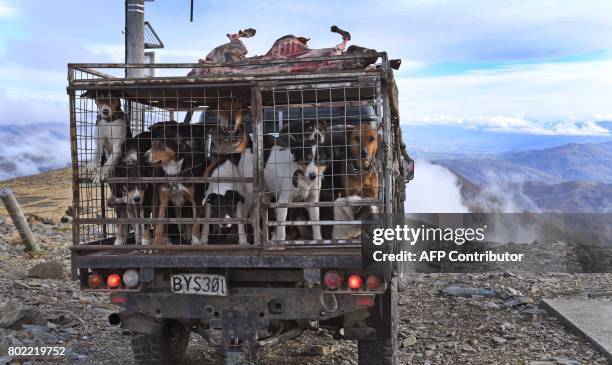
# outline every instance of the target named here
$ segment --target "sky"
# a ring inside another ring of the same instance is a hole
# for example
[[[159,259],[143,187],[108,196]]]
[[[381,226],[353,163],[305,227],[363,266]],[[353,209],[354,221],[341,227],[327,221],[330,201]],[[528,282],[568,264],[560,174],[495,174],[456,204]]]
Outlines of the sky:
[[[195,62],[216,46],[226,42],[225,34],[249,27],[257,29],[256,36],[245,41],[251,55],[264,54],[277,38],[289,33],[310,38],[311,48],[329,47],[339,42],[339,36],[328,31],[333,23],[351,32],[353,44],[388,52],[391,58],[402,58],[402,69],[395,74],[399,85],[402,123],[408,126],[439,126],[491,132],[533,135],[604,136],[611,133],[598,121],[612,121],[612,1],[606,0],[412,0],[390,1],[265,1],[195,0],[194,23],[189,23],[189,0],[156,0],[146,3],[146,20],[151,22],[166,45],[165,49],[157,51],[159,62]],[[123,58],[123,0],[66,0],[0,0],[0,124],[68,123],[66,62],[121,62]]]

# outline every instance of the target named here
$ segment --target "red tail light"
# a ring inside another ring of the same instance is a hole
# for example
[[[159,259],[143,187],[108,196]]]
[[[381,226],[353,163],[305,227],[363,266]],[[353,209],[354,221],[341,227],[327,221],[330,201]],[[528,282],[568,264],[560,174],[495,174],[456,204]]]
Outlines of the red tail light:
[[[113,289],[118,288],[121,284],[121,277],[117,274],[112,274],[108,276],[107,281],[107,288],[109,289]]]
[[[326,287],[333,290],[340,288],[342,284],[342,277],[340,273],[338,271],[334,270],[330,270],[325,273],[323,281]]]
[[[369,275],[366,281],[367,288],[370,289],[377,289],[381,286],[381,282],[380,278],[374,275]]]
[[[363,284],[362,279],[359,275],[354,274],[349,276],[347,281],[349,289],[357,289],[361,288],[362,284]]]
[[[90,274],[88,278],[88,285],[90,289],[98,289],[102,284],[103,283],[103,279],[101,275],[97,274]]]

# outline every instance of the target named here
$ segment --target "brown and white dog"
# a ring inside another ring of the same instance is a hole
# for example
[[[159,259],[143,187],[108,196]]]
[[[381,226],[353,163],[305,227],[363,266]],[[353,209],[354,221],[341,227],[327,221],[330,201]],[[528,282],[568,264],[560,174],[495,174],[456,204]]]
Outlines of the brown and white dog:
[[[93,175],[92,179],[93,183],[98,183],[112,172],[122,153],[122,148],[126,139],[132,135],[121,108],[120,95],[112,92],[90,90],[80,96],[85,97],[94,98],[97,109],[96,125],[94,138],[96,142],[93,159],[87,164],[87,172]],[[103,156],[105,160],[103,163]]]
[[[334,207],[334,220],[354,220],[364,216],[363,207],[357,206],[342,205],[341,203],[357,203],[363,199],[377,199],[379,192],[379,181],[375,161],[378,148],[378,136],[376,128],[368,124],[346,130],[344,141],[348,151],[346,162],[342,163],[341,172],[341,184],[343,188],[342,196],[335,200],[338,205]],[[357,225],[335,225],[331,236],[335,239],[356,239],[361,233],[361,227]],[[378,206],[369,206],[370,213],[378,213]]]
[[[173,121],[154,124],[151,128],[152,140],[151,148],[144,154],[149,163],[161,167],[162,175],[170,177],[201,177],[203,173],[204,158],[203,151],[199,151],[200,143],[192,143],[195,125],[180,125]],[[191,208],[191,214],[194,219],[199,217],[199,207],[202,200],[201,191],[194,183],[169,182],[157,184],[158,204],[158,211],[157,218],[166,218],[167,209],[171,202],[173,207],[178,208],[186,206]],[[167,223],[156,223],[154,245],[162,245],[167,244],[166,229]],[[191,244],[200,244],[200,225],[195,223],[191,226]]]

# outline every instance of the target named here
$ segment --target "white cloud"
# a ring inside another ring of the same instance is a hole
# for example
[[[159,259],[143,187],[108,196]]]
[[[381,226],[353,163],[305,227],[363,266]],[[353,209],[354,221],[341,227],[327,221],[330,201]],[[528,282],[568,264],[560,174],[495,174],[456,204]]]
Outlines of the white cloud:
[[[491,131],[539,134],[596,135],[608,134],[607,130],[597,125],[594,121],[603,120],[612,115],[612,89],[609,85],[612,78],[612,60],[600,61],[561,63],[527,64],[511,66],[495,70],[480,70],[457,75],[430,77],[398,77],[401,116],[402,122],[410,124],[434,124],[462,126],[468,128],[482,128]]]
[[[20,10],[9,3],[5,1],[0,1],[0,18],[13,18],[20,14]]]
[[[406,192],[405,213],[464,213],[468,212],[468,208],[463,205],[461,195],[459,183],[455,175],[445,168],[441,166],[432,164],[423,160],[417,160],[415,163],[415,178],[406,187]]]
[[[459,127],[470,129],[476,129],[491,132],[500,132],[524,134],[549,135],[595,136],[611,135],[609,131],[597,124],[597,121],[608,120],[594,117],[590,120],[569,120],[548,122],[540,120],[531,120],[520,118],[500,115],[486,116],[481,116],[470,118],[463,118],[458,116],[444,115],[432,115],[419,118],[402,118],[402,124],[422,126],[425,125],[443,125]]]

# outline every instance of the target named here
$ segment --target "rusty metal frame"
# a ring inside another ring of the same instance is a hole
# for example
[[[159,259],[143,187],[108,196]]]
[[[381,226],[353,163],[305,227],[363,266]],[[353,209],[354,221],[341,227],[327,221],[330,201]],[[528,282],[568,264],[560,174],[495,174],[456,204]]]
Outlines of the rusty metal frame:
[[[385,79],[391,75],[385,53],[380,53],[383,63],[381,69],[369,70],[332,71],[326,72],[299,74],[236,75],[223,76],[219,75],[190,77],[123,78],[100,72],[96,68],[105,68],[122,70],[126,68],[151,68],[151,64],[68,64],[68,70],[70,113],[71,149],[73,173],[73,206],[75,214],[73,224],[73,264],[83,263],[74,257],[80,253],[88,253],[103,250],[141,251],[145,248],[159,252],[182,250],[182,246],[171,247],[131,246],[99,246],[79,245],[80,239],[79,224],[102,224],[104,228],[117,220],[112,218],[79,218],[79,183],[88,183],[87,179],[79,178],[79,158],[77,150],[77,120],[75,106],[75,90],[161,88],[170,88],[235,87],[240,86],[251,87],[251,121],[253,128],[254,178],[240,179],[245,182],[253,181],[255,200],[253,219],[258,220],[260,224],[255,224],[254,244],[252,248],[268,250],[287,250],[288,246],[271,243],[261,227],[295,224],[309,225],[314,222],[268,222],[267,210],[279,205],[265,201],[262,177],[263,163],[263,119],[262,92],[280,87],[289,90],[297,90],[305,85],[322,88],[339,85],[350,86],[376,84],[377,114],[382,120],[383,139],[389,142],[383,144],[385,149],[378,149],[384,159],[384,171],[381,177],[384,198],[356,203],[346,202],[340,204],[347,205],[379,204],[389,208],[393,205],[393,177],[392,170],[393,150],[400,147],[393,145],[391,120],[387,90],[384,86]],[[311,240],[300,240],[291,243],[298,244],[309,243],[309,247],[313,250],[320,246],[311,244],[323,243],[322,248],[329,249],[335,247],[358,248],[358,241],[327,240],[318,243]],[[155,64],[156,68],[170,69],[212,67],[227,67],[232,65],[172,64]],[[177,218],[153,218],[149,223],[161,222],[168,223],[190,223],[199,219]],[[313,203],[291,203],[295,207],[321,206],[338,206],[336,202],[325,202]],[[311,61],[347,60],[360,57],[350,56],[315,58]],[[317,221],[318,225],[335,224],[360,224],[360,221]],[[265,64],[274,64],[309,61],[310,59],[266,61]],[[155,182],[160,182],[176,180],[186,181],[185,178],[154,177]],[[76,78],[78,71],[93,75],[96,79],[82,79]],[[207,252],[206,246],[196,246],[189,249]],[[140,223],[139,219],[123,219],[123,223]],[[198,182],[214,181],[214,179],[192,178]],[[255,65],[263,62],[249,62],[235,65]],[[107,181],[120,182],[121,178],[112,177]],[[236,250],[236,245],[230,245],[227,249]],[[76,275],[76,265],[73,265],[73,276]],[[217,223],[213,218],[209,223]],[[303,252],[311,252],[310,248]]]

